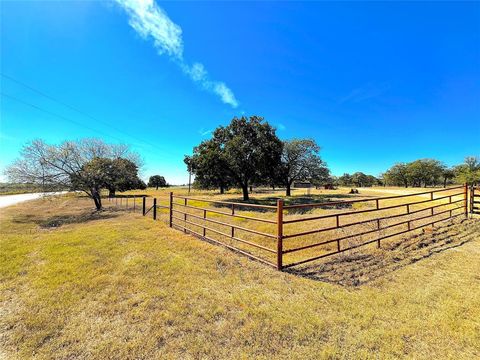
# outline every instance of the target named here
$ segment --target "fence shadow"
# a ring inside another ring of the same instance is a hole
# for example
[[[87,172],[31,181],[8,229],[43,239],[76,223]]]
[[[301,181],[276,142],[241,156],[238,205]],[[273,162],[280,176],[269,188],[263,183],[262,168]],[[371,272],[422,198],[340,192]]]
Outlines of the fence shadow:
[[[330,260],[290,269],[286,272],[314,280],[332,283],[348,287],[354,287],[363,285],[408,265],[442,252],[462,245],[473,240],[480,229],[480,225],[468,226],[473,222],[465,220],[460,223],[451,223],[447,226],[430,230],[425,230],[420,234],[397,240],[383,243],[381,249],[356,249],[347,254],[337,256]]]

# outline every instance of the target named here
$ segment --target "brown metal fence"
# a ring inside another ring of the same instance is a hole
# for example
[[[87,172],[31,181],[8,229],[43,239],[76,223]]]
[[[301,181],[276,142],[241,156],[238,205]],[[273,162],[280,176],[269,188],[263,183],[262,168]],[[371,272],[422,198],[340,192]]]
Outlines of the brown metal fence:
[[[170,227],[174,227],[217,244],[221,245],[270,266],[276,266],[271,257],[276,255],[277,251],[274,246],[277,240],[277,234],[271,229],[260,231],[256,225],[260,223],[275,228],[277,221],[268,217],[260,217],[239,213],[243,210],[253,210],[273,214],[278,211],[276,206],[217,201],[178,196],[170,193]],[[247,240],[245,234],[253,235],[253,240]],[[247,226],[239,225],[242,221],[247,222]],[[228,218],[229,222],[218,219]],[[271,256],[263,256],[266,254]]]
[[[108,197],[106,198],[109,204],[119,209],[123,209],[128,211],[139,212],[144,216],[151,212],[155,221],[157,218],[157,213],[158,209],[169,209],[170,207],[168,203],[161,204],[156,198],[152,198],[145,195],[120,195],[122,196]]]
[[[283,235],[284,240],[317,234],[334,233],[325,239],[300,246],[294,246],[283,251],[284,255],[315,248],[326,247],[326,251],[319,254],[294,261],[282,266],[284,269],[350,250],[373,243],[380,247],[382,240],[400,235],[460,216],[468,216],[467,201],[467,186],[461,186],[450,188],[426,192],[358,200],[317,204],[287,206],[283,209],[294,209],[318,207],[328,205],[332,206],[341,204],[362,205],[359,210],[349,211],[333,214],[302,217],[290,220],[285,220],[283,224],[297,224],[301,222],[324,220],[330,220],[330,226],[324,222],[323,226],[303,232],[295,232]],[[359,214],[368,219],[357,220]],[[447,191],[447,195],[440,194]],[[349,232],[343,231],[352,228]],[[419,201],[418,198],[426,198]]]
[[[157,209],[165,210],[164,214],[169,226],[230,249],[263,263],[281,270],[374,243],[380,248],[382,240],[438,224],[460,216],[468,216],[468,188],[466,185],[412,194],[319,203],[286,205],[279,199],[275,205],[265,205],[204,199],[175,195],[171,192],[168,199],[157,200],[142,196],[131,199],[132,211],[141,210],[143,215],[152,212],[153,219],[157,219]],[[480,195],[472,190],[470,198],[470,212],[476,210],[477,199]],[[120,206],[124,203],[129,200],[120,200]],[[118,198],[109,199],[118,203]]]
[[[473,186],[471,187],[470,198],[470,212],[473,214],[480,214],[480,186]]]

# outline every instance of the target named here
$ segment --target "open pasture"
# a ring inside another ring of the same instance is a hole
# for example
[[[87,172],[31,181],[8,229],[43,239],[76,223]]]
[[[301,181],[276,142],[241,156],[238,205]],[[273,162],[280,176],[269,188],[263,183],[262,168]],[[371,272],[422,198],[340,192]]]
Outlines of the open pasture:
[[[173,191],[172,201],[163,190],[149,195],[157,200],[157,219],[170,223],[173,227],[234,249],[269,265],[286,268],[338,253],[343,253],[357,247],[367,245],[379,247],[389,241],[428,230],[433,225],[441,226],[465,216],[466,207],[465,188],[460,185],[451,188],[423,189],[384,189],[380,188],[362,189],[360,194],[349,194],[348,189],[342,188],[335,190],[312,190],[307,195],[305,189],[298,189],[292,197],[283,197],[280,193],[262,189],[247,203],[240,200],[233,194],[215,195],[211,193],[193,192],[191,196],[183,195],[186,190]],[[146,197],[146,209],[151,211],[153,198]],[[282,199],[282,210],[278,209],[277,199]],[[124,198],[123,205],[132,207],[132,198],[129,206]],[[173,205],[170,215],[169,208],[170,200]],[[279,220],[279,211],[282,215]]]
[[[480,230],[477,220],[469,220],[400,241],[389,240],[389,246],[366,246],[283,273],[168,227],[168,223],[111,207],[101,212],[93,212],[91,200],[75,195],[26,202],[0,211],[0,355],[8,359],[39,358],[79,359],[178,358],[190,359],[205,358],[315,359],[348,358],[366,359],[375,356],[385,359],[407,357],[420,359],[439,358],[473,359],[479,356],[480,279],[478,275]],[[270,217],[269,213],[245,212],[243,214]],[[159,210],[160,218],[168,219],[168,215]]]

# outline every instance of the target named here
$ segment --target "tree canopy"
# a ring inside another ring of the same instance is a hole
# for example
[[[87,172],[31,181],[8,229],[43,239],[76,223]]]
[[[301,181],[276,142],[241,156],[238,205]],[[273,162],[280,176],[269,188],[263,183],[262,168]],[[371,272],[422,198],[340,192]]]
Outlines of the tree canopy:
[[[221,143],[214,138],[203,142],[194,148],[193,155],[191,156],[185,156],[184,160],[188,170],[195,174],[195,186],[200,188],[207,189],[219,188],[221,193],[223,194],[225,190],[229,188],[233,183],[226,159],[221,148]]]
[[[221,186],[234,185],[242,189],[244,201],[249,199],[248,186],[264,181],[275,176],[275,170],[279,163],[283,145],[276,135],[274,128],[261,117],[257,116],[245,117],[240,118],[234,117],[229,125],[217,127],[213,133],[212,139],[203,142],[195,148],[192,156],[185,159],[187,164],[192,170],[196,177],[200,176],[198,180],[206,185]]]
[[[465,159],[463,164],[457,166],[453,169],[457,182],[463,183],[474,184],[480,184],[480,157],[473,156],[469,156],[465,158]]]
[[[159,175],[154,175],[150,177],[148,183],[148,187],[154,187],[158,190],[159,187],[167,187],[168,185],[164,177]]]
[[[325,164],[321,159],[319,154],[320,148],[313,139],[292,139],[294,140],[284,141],[280,163],[278,167],[278,175],[279,183],[286,187],[286,196],[291,196],[291,187],[294,181],[301,180],[309,180],[312,182],[319,182],[329,177],[329,171]]]
[[[384,177],[385,181],[388,185],[420,187],[435,186],[442,184],[446,186],[449,180],[453,179],[453,171],[439,161],[434,159],[420,159],[409,163],[397,163],[384,173]]]
[[[138,166],[132,161],[127,159],[121,158],[117,158],[110,160],[110,166],[108,170],[109,177],[107,182],[106,182],[105,186],[109,191],[109,196],[111,197],[115,196],[115,191],[125,191],[135,189],[145,189],[146,185],[138,176]]]
[[[380,180],[374,176],[365,174],[362,172],[355,172],[354,174],[350,174],[346,173],[339,177],[338,180],[339,185],[345,186],[368,187],[380,184]]]
[[[139,156],[131,151],[126,145],[107,144],[97,139],[84,139],[77,141],[66,141],[58,145],[50,145],[41,140],[35,140],[25,146],[21,153],[21,157],[8,167],[6,173],[10,181],[22,183],[27,183],[41,185],[46,189],[68,188],[72,190],[79,190],[84,192],[93,200],[98,211],[102,208],[100,192],[102,188],[117,190],[125,190],[143,186],[137,175],[138,168],[141,162]]]

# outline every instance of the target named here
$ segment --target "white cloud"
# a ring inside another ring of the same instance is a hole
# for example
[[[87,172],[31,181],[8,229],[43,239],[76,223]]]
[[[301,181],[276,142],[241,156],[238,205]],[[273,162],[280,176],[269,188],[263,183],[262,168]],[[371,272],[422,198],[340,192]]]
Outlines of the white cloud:
[[[222,82],[215,82],[214,84],[214,88],[213,88],[215,93],[220,96],[223,102],[232,105],[235,109],[238,105],[238,103],[232,91]]]
[[[385,93],[390,88],[389,84],[385,83],[377,83],[371,82],[360,87],[353,89],[350,93],[339,100],[338,103],[341,104],[349,102],[358,103],[370,99],[375,98]]]
[[[204,67],[201,63],[195,63],[190,67],[186,66],[184,67],[184,71],[188,74],[189,74],[192,79],[192,80],[200,82],[208,81],[207,74],[207,73]]]
[[[184,73],[190,77],[195,82],[200,84],[203,89],[214,93],[220,97],[221,101],[236,108],[238,103],[231,89],[226,86],[224,82],[210,80],[207,71],[201,63],[196,62],[192,65],[188,65],[185,60],[183,54],[183,48],[182,29],[169,18],[165,11],[158,6],[154,0],[114,0],[126,11],[129,17],[129,23],[136,31],[141,36],[145,39],[152,39],[154,46],[159,54],[166,54],[176,61]]]
[[[205,136],[210,135],[213,133],[213,129],[208,129],[206,130],[203,128],[198,131],[198,132],[201,136]]]

